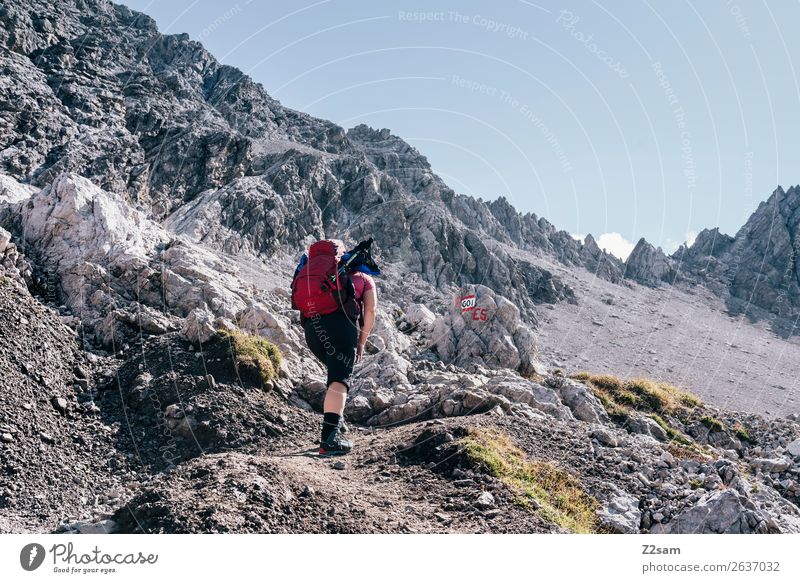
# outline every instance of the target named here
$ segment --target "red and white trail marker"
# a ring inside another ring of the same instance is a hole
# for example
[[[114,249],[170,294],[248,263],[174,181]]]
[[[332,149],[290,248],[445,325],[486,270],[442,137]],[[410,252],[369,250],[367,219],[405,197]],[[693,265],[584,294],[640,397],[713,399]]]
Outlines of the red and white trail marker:
[[[473,310],[476,304],[476,296],[474,294],[462,296],[460,304],[462,312],[465,312]]]

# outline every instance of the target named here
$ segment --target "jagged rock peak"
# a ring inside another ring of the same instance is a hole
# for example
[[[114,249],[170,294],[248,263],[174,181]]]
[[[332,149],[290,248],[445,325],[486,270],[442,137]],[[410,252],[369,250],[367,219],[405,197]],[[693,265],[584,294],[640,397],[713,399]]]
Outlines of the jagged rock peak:
[[[633,250],[625,262],[625,277],[635,280],[646,285],[654,286],[662,282],[672,282],[677,274],[673,260],[664,254],[660,247],[657,248],[648,242],[644,238],[640,238]]]

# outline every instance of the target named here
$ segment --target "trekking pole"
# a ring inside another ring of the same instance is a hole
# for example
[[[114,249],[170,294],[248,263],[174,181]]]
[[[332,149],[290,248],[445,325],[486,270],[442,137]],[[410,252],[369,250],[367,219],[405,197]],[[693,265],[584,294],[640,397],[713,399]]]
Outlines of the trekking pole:
[[[361,254],[369,250],[373,242],[373,238],[369,238],[368,240],[362,242],[350,253],[350,257],[338,268],[337,272],[330,275],[330,280],[331,284],[335,285],[338,277],[343,276],[349,268]]]
[[[370,237],[367,241],[361,242],[353,251],[350,256],[345,262],[338,270],[338,275],[343,275],[349,267],[361,254],[369,250],[373,242],[373,238]]]

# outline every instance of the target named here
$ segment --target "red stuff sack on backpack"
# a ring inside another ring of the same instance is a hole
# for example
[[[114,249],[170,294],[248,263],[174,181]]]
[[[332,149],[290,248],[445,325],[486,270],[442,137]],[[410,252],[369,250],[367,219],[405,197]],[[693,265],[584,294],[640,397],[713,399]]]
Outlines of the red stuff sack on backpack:
[[[320,240],[309,247],[308,260],[296,275],[292,285],[292,307],[300,311],[304,318],[310,318],[330,314],[340,310],[347,301],[349,295],[348,290],[349,277],[345,274],[341,278],[337,276],[337,272],[340,260],[345,251],[343,243],[337,240]]]

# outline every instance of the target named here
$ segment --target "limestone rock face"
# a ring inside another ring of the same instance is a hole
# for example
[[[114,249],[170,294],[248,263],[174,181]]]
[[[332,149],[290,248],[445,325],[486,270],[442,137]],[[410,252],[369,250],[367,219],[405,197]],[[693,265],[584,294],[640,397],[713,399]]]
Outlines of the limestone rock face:
[[[600,248],[593,236],[589,234],[585,238],[581,254],[582,261],[587,270],[604,279],[617,283],[622,281],[625,271],[625,265],[616,257],[608,253]]]
[[[161,279],[157,271],[149,265],[160,248],[165,248],[171,238],[141,212],[132,208],[116,195],[103,191],[88,180],[76,175],[62,174],[50,185],[32,196],[30,200],[19,204],[19,213],[26,244],[31,245],[48,265],[54,266],[62,297],[74,314],[79,314],[89,327],[93,328],[112,315],[121,316],[137,299],[151,305],[161,305]],[[132,310],[125,319],[137,320]],[[113,329],[113,322],[108,322],[107,330]],[[110,340],[107,334],[103,334],[104,340]]]
[[[462,286],[457,297],[458,305],[453,305],[447,314],[436,320],[433,333],[433,342],[437,352],[444,362],[464,366],[474,364],[495,368],[506,368],[519,371],[523,374],[533,374],[535,361],[535,337],[533,331],[520,319],[520,310],[508,299],[481,285]],[[470,305],[462,309],[462,299]]]
[[[25,287],[32,283],[32,273],[31,266],[23,255],[19,253],[15,244],[11,242],[12,238],[11,233],[0,227],[0,274],[14,282],[21,287]]]
[[[238,267],[223,257],[171,233],[129,205],[120,196],[102,190],[86,179],[73,174],[62,174],[49,186],[17,206],[25,240],[47,264],[55,267],[59,293],[67,307],[95,332],[101,344],[124,343],[130,333],[160,334],[182,328],[193,341],[204,341],[219,317],[271,339],[299,358],[301,342],[287,318],[277,313],[287,308],[286,299],[261,297],[241,279]],[[182,324],[181,319],[188,316],[189,322]]]
[[[736,235],[735,239],[726,255],[730,282],[729,291],[734,301],[732,306],[735,310],[743,303],[751,302],[770,312],[789,318],[800,312],[800,262],[798,258],[800,251],[800,187],[794,186],[785,191],[779,187],[766,202],[762,203]]]
[[[160,35],[151,18],[101,0],[67,0],[54,7],[43,1],[10,0],[0,19],[7,50],[0,57],[5,72],[0,84],[0,106],[9,113],[0,123],[0,170],[19,180],[46,187],[64,172],[77,174],[139,206],[158,221],[168,217],[165,228],[228,253],[248,252],[270,256],[290,249],[296,253],[312,238],[346,235],[354,240],[380,232],[379,244],[385,260],[401,262],[433,286],[482,282],[518,303],[528,321],[535,321],[534,304],[574,299],[570,288],[550,271],[516,260],[495,242],[512,242],[485,203],[475,203],[485,232],[474,233],[471,220],[454,205],[455,195],[433,171],[425,157],[397,136],[361,125],[347,132],[334,124],[285,108],[239,70],[218,63],[201,45],[185,35]],[[564,233],[553,239],[575,246]]]
[[[317,238],[340,237],[349,245],[374,236],[374,253],[385,273],[377,280],[379,303],[376,323],[353,377],[345,412],[359,446],[374,447],[391,474],[442,486],[447,496],[434,502],[462,509],[459,527],[522,529],[510,517],[509,491],[465,463],[437,476],[442,466],[392,467],[414,431],[374,431],[419,422],[441,428],[433,448],[455,459],[459,436],[477,428],[503,430],[530,458],[547,460],[570,472],[597,502],[599,524],[612,532],[800,532],[800,428],[791,421],[717,410],[705,403],[684,418],[611,403],[599,388],[551,371],[536,361],[537,330],[572,312],[599,314],[593,293],[602,294],[604,319],[588,327],[608,331],[617,316],[634,335],[645,317],[635,293],[659,295],[640,286],[703,286],[726,301],[730,311],[792,318],[800,313],[800,188],[777,189],[733,238],[710,228],[670,257],[642,238],[625,263],[602,250],[591,234],[579,241],[534,213],[519,213],[504,196],[488,202],[457,193],[435,174],[424,155],[387,129],[345,128],[282,106],[242,72],[220,63],[188,35],[161,35],[152,19],[106,0],[4,0],[0,10],[0,444],[7,472],[0,475],[0,531],[9,530],[5,509],[22,509],[26,529],[30,517],[113,511],[126,507],[131,493],[103,485],[107,462],[120,469],[115,481],[154,480],[148,466],[174,438],[205,460],[160,480],[177,506],[163,506],[144,494],[138,510],[202,516],[206,530],[290,528],[279,499],[300,499],[306,528],[356,528],[364,516],[338,523],[305,483],[297,487],[296,463],[262,464],[256,458],[292,450],[317,431],[326,388],[325,369],[307,349],[298,311],[291,308],[289,282],[300,254]],[[220,329],[256,335],[278,345],[283,357],[279,370],[248,366],[217,333]],[[219,475],[244,480],[248,492],[229,482],[210,512],[186,512],[185,493],[216,490]],[[565,334],[562,346],[553,346],[553,366],[569,371],[577,358],[597,367],[597,351],[579,355]],[[368,488],[388,477],[365,457],[352,477],[369,476]],[[93,484],[109,504],[90,509],[84,494]],[[602,350],[626,350],[590,332],[586,337]],[[281,520],[264,523],[252,509],[268,508]],[[698,289],[689,307],[702,311],[708,294]],[[652,350],[653,364],[671,372],[661,351]],[[235,520],[214,523],[223,506]],[[626,287],[625,302],[616,300],[615,287]]]
[[[230,254],[246,253],[272,255],[283,246],[298,247],[310,236],[314,239],[323,238],[322,219],[318,208],[309,194],[301,192],[283,195],[276,192],[273,183],[264,177],[246,177],[233,181],[220,189],[206,191],[168,217],[163,226],[198,243],[202,243]]]
[[[655,247],[643,238],[638,241],[625,263],[625,276],[646,285],[655,286],[664,282],[672,283],[677,273],[674,261],[663,253],[660,248]]]
[[[800,313],[800,274],[797,259],[800,254],[800,187],[793,186],[785,190],[779,186],[766,202],[762,202],[734,237],[720,233],[718,229],[705,229],[699,233],[691,248],[682,246],[671,258],[678,267],[680,276],[705,286],[726,301],[729,311],[734,315],[744,312],[756,319],[771,319],[773,330],[782,335],[796,333],[791,323]]]

